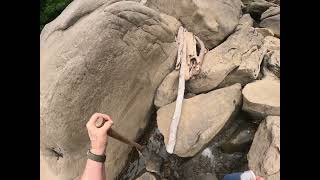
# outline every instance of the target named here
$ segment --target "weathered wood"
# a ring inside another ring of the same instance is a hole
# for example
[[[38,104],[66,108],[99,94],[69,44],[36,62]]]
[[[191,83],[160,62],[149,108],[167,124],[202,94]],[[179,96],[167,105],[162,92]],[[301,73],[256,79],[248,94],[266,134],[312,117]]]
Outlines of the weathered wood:
[[[204,57],[207,52],[207,49],[206,49],[204,44],[202,40],[199,37],[195,36],[195,38],[200,47],[199,57],[198,55],[196,59],[196,62],[197,60],[196,65],[192,74],[194,75],[198,75],[200,73],[200,69],[202,65]]]
[[[178,31],[178,34],[176,38],[176,43],[178,47],[177,59],[176,66],[176,70],[180,69],[181,61],[182,52],[183,46],[183,41],[182,36],[183,38],[184,29],[181,25]]]
[[[177,131],[180,119],[181,112],[182,108],[182,104],[184,96],[185,86],[185,77],[186,57],[186,52],[187,48],[185,36],[185,29],[181,27],[179,29],[178,36],[180,39],[180,45],[177,50],[182,49],[182,53],[180,57],[181,59],[181,64],[179,78],[178,93],[176,101],[175,109],[173,117],[171,122],[170,129],[168,144],[167,143],[166,149],[168,153],[172,154],[176,143],[176,139]],[[180,46],[184,46],[181,49]]]
[[[197,37],[193,35],[194,34],[185,30],[181,25],[176,39],[178,47],[178,52],[176,65],[176,69],[180,69],[179,72],[179,78],[178,93],[175,106],[175,110],[173,116],[170,126],[168,144],[167,142],[166,148],[167,152],[171,154],[173,153],[176,142],[177,131],[180,119],[182,108],[184,96],[185,86],[185,81],[196,75],[200,73],[200,68],[203,62],[204,56],[207,51],[203,42]],[[200,52],[198,57],[196,48],[198,42],[200,48]]]
[[[186,55],[187,61],[186,73],[185,80],[188,80],[193,76],[192,71],[193,68],[196,64],[197,53],[196,48],[196,41],[194,36],[193,33],[189,32],[186,32],[185,36],[187,49]]]

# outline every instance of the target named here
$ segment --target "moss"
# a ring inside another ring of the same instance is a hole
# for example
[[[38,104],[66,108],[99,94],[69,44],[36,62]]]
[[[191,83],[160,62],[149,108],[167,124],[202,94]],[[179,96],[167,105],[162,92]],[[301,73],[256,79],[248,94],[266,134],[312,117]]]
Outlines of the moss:
[[[53,20],[72,2],[72,0],[41,0],[40,3],[40,33],[41,31],[45,25]]]

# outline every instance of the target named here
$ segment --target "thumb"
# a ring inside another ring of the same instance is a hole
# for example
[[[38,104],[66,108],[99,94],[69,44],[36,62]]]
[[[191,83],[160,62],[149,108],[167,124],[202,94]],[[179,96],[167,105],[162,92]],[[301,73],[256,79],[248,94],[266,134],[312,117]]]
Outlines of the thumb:
[[[106,132],[107,131],[110,129],[113,124],[113,121],[112,120],[108,120],[106,121],[105,121],[104,125],[100,128],[101,130]]]

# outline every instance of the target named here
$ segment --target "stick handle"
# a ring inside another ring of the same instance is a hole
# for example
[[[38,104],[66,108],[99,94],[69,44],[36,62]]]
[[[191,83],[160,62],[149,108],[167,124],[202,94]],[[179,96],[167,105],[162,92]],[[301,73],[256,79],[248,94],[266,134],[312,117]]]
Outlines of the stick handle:
[[[144,147],[139,144],[126,138],[122,135],[116,131],[114,129],[110,128],[107,133],[109,136],[122,142],[135,147],[136,148],[140,151],[142,151],[143,148]],[[99,117],[96,122],[95,124],[97,128],[99,128],[103,126],[105,122],[105,120],[101,117]]]

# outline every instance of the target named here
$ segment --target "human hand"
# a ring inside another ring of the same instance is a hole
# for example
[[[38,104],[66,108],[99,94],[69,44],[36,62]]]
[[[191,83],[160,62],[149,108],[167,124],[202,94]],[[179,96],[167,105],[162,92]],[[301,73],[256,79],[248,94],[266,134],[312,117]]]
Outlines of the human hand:
[[[264,180],[264,178],[260,176],[256,176],[256,179],[254,180]]]
[[[107,133],[113,124],[113,122],[109,115],[98,113],[96,113],[92,115],[90,119],[87,123],[86,125],[88,132],[89,137],[91,142],[91,147],[90,152],[92,152],[94,154],[101,155],[105,154],[108,138]],[[106,121],[105,122],[102,127],[98,128],[97,128],[95,124],[98,119],[98,118],[102,118]]]

